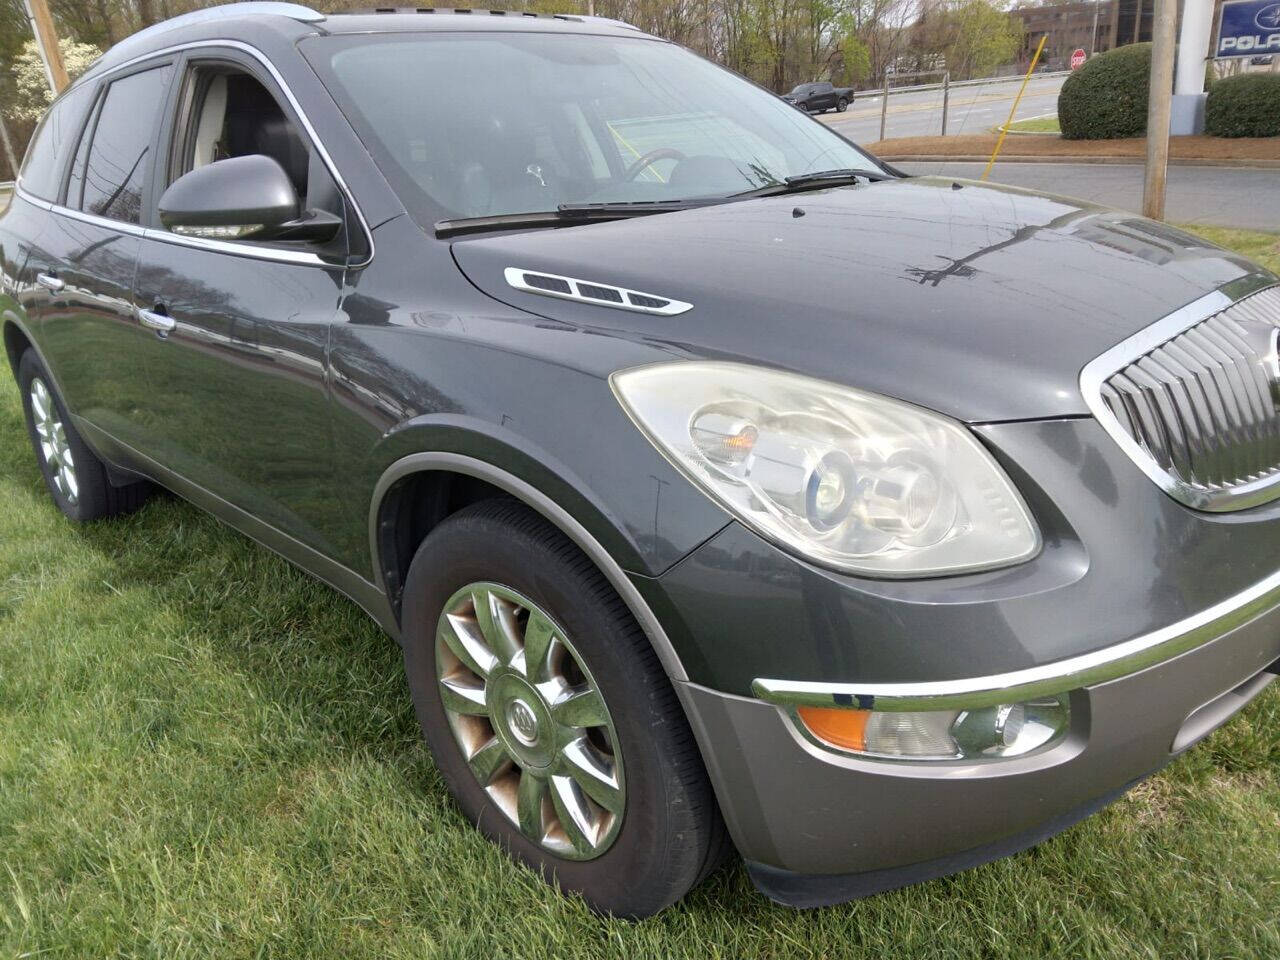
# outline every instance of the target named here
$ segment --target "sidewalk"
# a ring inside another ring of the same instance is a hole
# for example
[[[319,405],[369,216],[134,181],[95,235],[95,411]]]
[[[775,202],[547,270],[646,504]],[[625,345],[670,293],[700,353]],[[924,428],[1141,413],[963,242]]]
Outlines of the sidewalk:
[[[1043,163],[1054,162],[1083,164],[1098,163],[1140,163],[1145,159],[1146,138],[1115,140],[1065,140],[1058,136],[1042,134],[1013,134],[1007,137],[1000,154],[1000,162],[1025,160]],[[1265,169],[1280,168],[1280,137],[1227,139],[1204,136],[1170,137],[1170,161],[1175,164],[1252,167]],[[865,145],[873,154],[886,161],[986,161],[994,150],[998,138],[996,134],[893,138]]]

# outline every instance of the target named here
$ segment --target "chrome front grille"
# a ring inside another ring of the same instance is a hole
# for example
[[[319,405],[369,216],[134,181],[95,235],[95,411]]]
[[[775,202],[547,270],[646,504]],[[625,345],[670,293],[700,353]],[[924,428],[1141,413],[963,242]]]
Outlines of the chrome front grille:
[[[1100,357],[1082,372],[1082,388],[1098,418],[1137,463],[1175,498],[1195,508],[1218,511],[1239,509],[1280,497],[1280,287],[1271,286],[1234,302],[1223,293],[1210,295]]]

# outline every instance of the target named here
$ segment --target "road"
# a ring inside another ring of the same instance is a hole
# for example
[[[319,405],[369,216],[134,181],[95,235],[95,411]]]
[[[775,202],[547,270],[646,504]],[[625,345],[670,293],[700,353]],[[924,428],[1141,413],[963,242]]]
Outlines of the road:
[[[1173,166],[1169,167],[1165,218],[1168,222],[1247,228],[1274,231],[1280,228],[1280,170],[1193,166]],[[1116,165],[1009,162],[996,164],[990,180],[1091,201],[1128,210],[1140,210],[1143,188],[1143,166],[1139,164]],[[905,163],[895,164],[911,174],[936,174],[976,179],[982,175],[983,163]]]
[[[1005,122],[1023,79],[1011,78],[978,85],[951,88],[947,134],[984,133]],[[890,94],[886,137],[928,136],[941,134],[941,89]],[[844,114],[830,113],[820,115],[822,120],[856,142],[866,144],[878,140],[882,94],[862,92]],[[1033,78],[1017,111],[1016,120],[1056,113],[1058,94],[1066,76]]]

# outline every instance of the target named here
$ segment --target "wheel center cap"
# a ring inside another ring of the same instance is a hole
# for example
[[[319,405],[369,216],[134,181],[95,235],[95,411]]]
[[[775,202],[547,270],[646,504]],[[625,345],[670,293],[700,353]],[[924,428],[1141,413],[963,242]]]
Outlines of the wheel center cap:
[[[522,699],[514,699],[507,708],[506,715],[507,724],[512,736],[525,746],[533,746],[537,742],[539,733],[537,717],[532,708]]]

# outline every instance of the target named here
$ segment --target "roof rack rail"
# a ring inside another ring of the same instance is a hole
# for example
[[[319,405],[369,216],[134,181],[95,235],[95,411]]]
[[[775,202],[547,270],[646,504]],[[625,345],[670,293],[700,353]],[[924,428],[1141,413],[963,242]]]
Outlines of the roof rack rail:
[[[574,21],[583,20],[579,15],[539,13],[531,11],[516,11],[464,8],[402,6],[380,6],[336,11],[332,15],[417,14],[447,14],[552,19]]]
[[[206,22],[249,16],[279,16],[305,23],[317,23],[327,18],[324,14],[301,4],[271,0],[255,0],[255,2],[233,2],[196,10],[153,24],[132,34],[113,46],[108,53],[111,61],[118,61],[120,53],[134,47],[137,41],[144,40],[180,27]]]
[[[352,15],[398,14],[444,14],[549,19],[577,22],[589,22],[606,24],[633,29],[639,28],[625,22],[605,17],[562,13],[541,13],[530,11],[516,11],[487,9],[410,6],[379,6],[335,11],[329,16]]]

